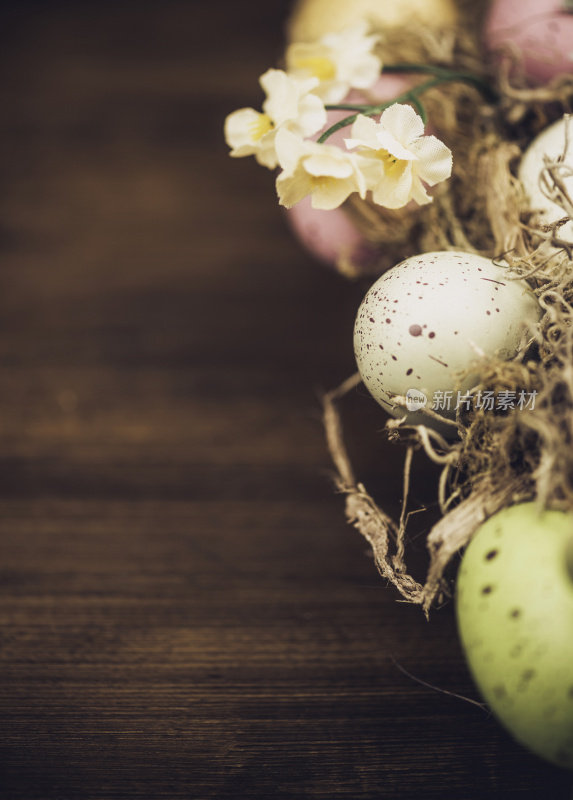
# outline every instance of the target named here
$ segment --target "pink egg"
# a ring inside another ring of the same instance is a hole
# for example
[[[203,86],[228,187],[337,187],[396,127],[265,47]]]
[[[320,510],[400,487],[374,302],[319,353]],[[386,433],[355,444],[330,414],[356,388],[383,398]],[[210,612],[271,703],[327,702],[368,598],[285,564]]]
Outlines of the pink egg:
[[[354,222],[347,211],[342,207],[327,211],[312,208],[310,197],[306,197],[290,209],[286,210],[287,219],[295,235],[307,250],[319,260],[329,265],[336,266],[343,262],[354,266],[359,270],[373,268],[378,262],[383,268],[382,248],[369,243]],[[411,78],[401,75],[383,75],[368,93],[368,100],[361,92],[353,91],[345,98],[344,103],[363,104],[369,102],[371,97],[382,102],[394,99],[409,88],[412,84]],[[327,139],[327,144],[333,144],[345,149],[344,139],[350,137],[350,127],[344,127]],[[351,111],[329,111],[328,122],[324,130],[351,114]],[[318,139],[322,131],[312,138]]]
[[[520,54],[525,75],[534,84],[543,84],[559,74],[573,73],[573,13],[567,12],[565,0],[493,0],[486,21],[484,33],[485,44],[490,49],[494,50],[508,45]]]
[[[329,210],[312,209],[310,197],[306,197],[286,212],[288,221],[297,238],[311,254],[324,263],[335,266],[342,261],[347,261],[358,268],[367,268],[375,263],[378,253],[377,248],[369,244],[345,210],[341,207]]]

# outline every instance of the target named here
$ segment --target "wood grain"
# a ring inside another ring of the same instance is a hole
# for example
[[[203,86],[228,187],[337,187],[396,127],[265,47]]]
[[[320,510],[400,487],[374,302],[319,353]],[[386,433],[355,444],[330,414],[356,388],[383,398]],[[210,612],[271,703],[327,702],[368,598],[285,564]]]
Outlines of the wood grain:
[[[429,684],[476,698],[457,643],[451,605],[435,613],[430,623],[379,580],[365,545],[343,521],[341,500],[332,491],[319,417],[318,393],[353,371],[349,332],[363,286],[352,285],[314,264],[292,240],[274,200],[272,175],[249,162],[228,159],[220,128],[229,110],[260,101],[256,77],[279,58],[287,2],[166,3],[20,3],[2,11],[4,102],[0,126],[2,198],[0,202],[0,720],[0,797],[6,800],[78,800],[134,798],[452,798],[567,797],[569,777],[525,753],[480,708],[417,683],[399,670],[395,662]],[[349,401],[354,430],[353,451],[363,475],[394,510],[399,500],[402,452],[377,440],[382,418],[360,391]],[[420,464],[416,502],[432,497],[434,474]],[[423,539],[413,547],[423,564]]]

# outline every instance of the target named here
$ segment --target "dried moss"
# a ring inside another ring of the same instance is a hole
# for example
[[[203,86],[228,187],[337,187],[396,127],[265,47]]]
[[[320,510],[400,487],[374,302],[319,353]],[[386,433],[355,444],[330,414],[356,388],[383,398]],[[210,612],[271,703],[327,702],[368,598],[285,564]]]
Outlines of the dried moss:
[[[405,506],[399,524],[384,513],[354,476],[344,445],[338,402],[357,381],[356,376],[325,397],[324,404],[329,447],[337,468],[339,488],[347,494],[347,517],[371,543],[380,572],[397,587],[403,596],[428,610],[449,589],[443,578],[451,557],[466,545],[479,525],[499,509],[519,501],[538,499],[540,506],[573,510],[573,244],[560,236],[561,223],[573,218],[573,203],[563,185],[564,165],[558,160],[547,162],[540,179],[564,211],[560,223],[541,225],[530,213],[515,171],[522,151],[540,130],[569,110],[573,97],[573,74],[538,90],[510,80],[510,56],[495,73],[500,102],[488,104],[472,86],[457,84],[432,90],[427,101],[432,125],[454,153],[453,178],[436,193],[434,202],[411,217],[403,215],[400,224],[364,201],[354,201],[350,210],[370,241],[387,242],[386,263],[393,254],[395,263],[413,253],[441,249],[462,249],[493,258],[504,258],[517,277],[525,278],[538,296],[544,315],[514,360],[482,359],[477,366],[480,390],[536,392],[535,408],[501,412],[475,408],[458,414],[456,441],[449,443],[427,426],[409,427],[397,420],[387,421],[387,432],[413,449],[423,449],[442,469],[438,498],[443,516],[428,535],[430,566],[424,586],[408,575],[404,553],[407,545]],[[438,37],[409,31],[404,40],[385,44],[386,61],[410,60],[469,70],[485,75],[482,56],[466,32],[445,32]],[[407,458],[404,503],[407,499],[409,462]]]

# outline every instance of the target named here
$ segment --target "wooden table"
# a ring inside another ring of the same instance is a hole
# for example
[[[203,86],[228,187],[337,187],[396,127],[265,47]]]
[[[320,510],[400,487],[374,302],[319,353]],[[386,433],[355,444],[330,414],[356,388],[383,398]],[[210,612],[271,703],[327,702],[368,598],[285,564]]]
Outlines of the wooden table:
[[[2,10],[4,100],[1,120],[0,307],[0,621],[0,796],[6,800],[157,798],[451,798],[568,797],[570,776],[542,763],[515,744],[481,708],[418,683],[398,667],[441,689],[477,698],[458,646],[451,604],[434,613],[429,624],[378,577],[365,542],[344,522],[342,499],[333,493],[320,421],[319,393],[353,372],[350,327],[363,290],[315,264],[292,239],[275,202],[272,175],[249,161],[231,161],[221,136],[224,116],[238,106],[260,103],[257,76],[280,57],[287,2],[28,2]],[[353,401],[361,409],[355,451],[363,476],[396,508],[403,452],[380,441],[381,414],[359,391]]]

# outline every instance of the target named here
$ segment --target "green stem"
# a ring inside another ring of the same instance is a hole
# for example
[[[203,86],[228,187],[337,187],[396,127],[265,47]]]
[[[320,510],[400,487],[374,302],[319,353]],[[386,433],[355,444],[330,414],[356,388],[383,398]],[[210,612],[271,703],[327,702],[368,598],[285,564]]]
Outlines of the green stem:
[[[320,144],[324,143],[330,136],[340,129],[354,123],[359,115],[358,113],[347,117],[330,127],[318,138],[317,142]],[[332,107],[328,105],[324,107],[328,110],[336,110],[336,106]],[[377,112],[365,112],[367,116],[369,116]]]
[[[324,107],[328,110],[338,110],[367,111],[373,106],[370,104],[328,104]]]
[[[453,70],[439,66],[404,63],[399,64],[387,65],[383,68],[382,72],[388,74],[401,74],[405,73],[433,75],[453,82],[458,81],[469,83],[479,89],[489,101],[494,102],[498,99],[498,95],[488,82],[479,76],[469,72]]]
[[[412,104],[420,116],[425,126],[427,123],[427,114],[424,106],[420,100],[416,95],[412,94],[410,98],[411,105]]]
[[[378,105],[360,106],[345,106],[344,110],[354,110],[358,112],[343,119],[336,123],[324,132],[318,139],[318,143],[323,143],[333,134],[342,128],[354,123],[359,114],[363,113],[367,116],[372,116],[382,112],[394,104],[410,102],[421,105],[417,96],[428,89],[446,82],[443,78],[436,78],[426,82],[403,93],[396,98]],[[326,110],[340,110],[340,106],[332,105],[325,105]]]
[[[418,96],[429,89],[450,82],[461,82],[468,83],[478,88],[489,101],[494,103],[497,99],[497,95],[490,85],[481,78],[471,73],[454,71],[439,66],[412,64],[406,63],[384,66],[382,74],[410,73],[427,74],[435,77],[403,93],[391,101],[375,105],[360,105],[346,104],[326,105],[326,110],[348,110],[357,112],[336,123],[325,131],[318,139],[318,143],[323,143],[335,132],[354,123],[360,114],[371,116],[381,113],[392,105],[399,103],[411,103],[417,110],[425,124],[427,120],[425,110]]]

